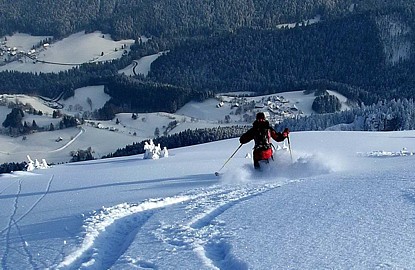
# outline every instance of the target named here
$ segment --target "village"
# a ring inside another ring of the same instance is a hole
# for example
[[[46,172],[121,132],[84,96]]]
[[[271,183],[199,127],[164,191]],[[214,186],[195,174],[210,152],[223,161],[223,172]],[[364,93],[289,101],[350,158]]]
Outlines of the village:
[[[19,47],[15,46],[11,47],[7,45],[7,40],[5,37],[0,43],[0,65],[3,65],[16,60],[23,62],[29,60],[31,61],[36,59],[38,54],[43,50],[47,48],[50,44],[47,42],[40,42],[37,46],[33,46],[31,49],[25,50],[19,48]]]
[[[221,95],[216,97],[219,102],[215,107],[220,108],[229,105],[232,110],[230,114],[237,115],[242,115],[243,122],[250,122],[254,119],[256,112],[263,111],[270,123],[277,124],[287,118],[295,118],[304,115],[304,112],[298,109],[297,106],[282,96],[276,94],[267,96],[255,97],[227,96]],[[225,119],[231,119],[229,116],[228,118]]]
[[[55,41],[52,37],[38,37],[38,41],[32,41],[32,45],[23,39],[24,36],[17,35],[17,37],[0,37],[0,66],[2,66],[15,61],[19,61],[21,63],[31,63],[35,64],[39,62],[48,64],[74,66],[81,64],[72,64],[65,61],[50,61],[44,59],[45,51],[53,46]],[[125,55],[128,53],[129,45],[132,41],[123,42],[114,42],[114,47],[103,50],[94,50],[94,55],[89,59],[84,59],[78,63],[107,61],[108,59],[112,59],[112,55]],[[107,42],[111,42],[113,41],[108,41],[108,37],[104,34],[98,33],[91,33],[91,35],[96,35]],[[78,33],[78,35],[82,35],[82,33]]]

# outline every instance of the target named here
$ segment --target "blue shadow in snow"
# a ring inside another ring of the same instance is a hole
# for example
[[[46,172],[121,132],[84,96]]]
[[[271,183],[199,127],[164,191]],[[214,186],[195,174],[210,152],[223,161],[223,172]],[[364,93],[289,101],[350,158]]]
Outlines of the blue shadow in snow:
[[[200,174],[198,175],[190,175],[182,177],[169,178],[155,179],[143,180],[124,182],[110,183],[98,185],[80,187],[78,188],[73,188],[57,190],[50,190],[47,194],[55,194],[69,192],[73,192],[87,190],[91,190],[95,189],[112,187],[127,186],[134,185],[136,189],[141,188],[138,186],[149,184],[155,184],[155,189],[161,186],[156,184],[167,184],[171,186],[179,186],[185,184],[188,186],[197,186],[214,184],[219,182],[219,179],[213,174]],[[36,196],[44,195],[44,192],[41,191],[37,192],[20,193],[19,195],[14,194],[4,195],[0,196],[0,200],[14,198],[17,196],[21,197],[25,197]],[[151,187],[145,187],[142,189],[151,189]]]

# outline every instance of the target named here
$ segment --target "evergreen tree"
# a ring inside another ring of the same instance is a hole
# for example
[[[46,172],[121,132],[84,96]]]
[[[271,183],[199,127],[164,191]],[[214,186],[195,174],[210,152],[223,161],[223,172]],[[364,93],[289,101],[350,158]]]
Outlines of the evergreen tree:
[[[3,127],[20,128],[23,126],[22,121],[22,120],[24,116],[24,112],[19,108],[13,108],[11,112],[7,115],[5,121],[2,123]]]
[[[37,130],[39,128],[35,120],[33,120],[32,123],[32,128],[33,130]]]

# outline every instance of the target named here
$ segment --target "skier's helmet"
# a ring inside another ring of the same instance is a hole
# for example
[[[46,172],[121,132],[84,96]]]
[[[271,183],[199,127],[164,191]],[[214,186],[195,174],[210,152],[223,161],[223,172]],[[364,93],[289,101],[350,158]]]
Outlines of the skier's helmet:
[[[262,112],[258,112],[256,115],[256,120],[265,120],[265,114]]]

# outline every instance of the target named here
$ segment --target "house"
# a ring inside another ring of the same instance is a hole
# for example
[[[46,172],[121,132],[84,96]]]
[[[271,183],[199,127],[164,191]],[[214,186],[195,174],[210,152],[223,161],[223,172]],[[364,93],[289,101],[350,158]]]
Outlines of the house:
[[[298,111],[298,109],[296,105],[294,104],[290,109],[291,111],[296,112]]]

